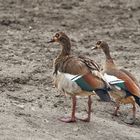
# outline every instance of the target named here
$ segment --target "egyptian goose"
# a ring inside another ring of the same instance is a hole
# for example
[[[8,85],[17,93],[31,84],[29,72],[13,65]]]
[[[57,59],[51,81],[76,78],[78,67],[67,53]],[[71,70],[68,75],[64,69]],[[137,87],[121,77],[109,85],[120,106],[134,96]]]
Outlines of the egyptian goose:
[[[54,74],[53,72],[55,84],[57,88],[67,94],[71,95],[72,99],[72,112],[71,117],[63,117],[58,120],[69,123],[70,122],[75,122],[76,120],[75,114],[76,108],[76,96],[88,96],[88,117],[84,119],[80,119],[87,122],[91,121],[90,120],[91,110],[91,95],[93,95],[93,89],[101,99],[102,100],[106,101],[110,101],[110,97],[106,89],[107,85],[102,76],[100,72],[99,66],[92,60],[91,59],[80,56],[79,57],[71,55],[71,45],[69,37],[64,33],[62,32],[57,32],[53,38],[47,43],[58,42],[62,47],[61,53],[55,58],[54,63]],[[78,78],[82,79],[82,83],[80,80],[80,83],[76,82]]]
[[[124,86],[119,89],[121,90],[116,90],[116,92],[112,93],[109,94],[115,97],[116,103],[116,108],[114,114],[114,115],[118,116],[117,115],[120,105],[120,103],[128,104],[132,104],[133,108],[132,107],[133,112],[133,116],[131,124],[132,123],[134,123],[136,116],[136,102],[140,107],[140,85],[139,87],[138,82],[134,76],[129,72],[124,69],[119,69],[115,64],[110,54],[110,52],[109,47],[107,43],[103,41],[99,41],[95,44],[97,45],[91,49],[102,49],[105,55],[106,59],[105,64],[103,70],[104,75],[105,73],[109,75],[115,76],[115,77],[124,81]]]

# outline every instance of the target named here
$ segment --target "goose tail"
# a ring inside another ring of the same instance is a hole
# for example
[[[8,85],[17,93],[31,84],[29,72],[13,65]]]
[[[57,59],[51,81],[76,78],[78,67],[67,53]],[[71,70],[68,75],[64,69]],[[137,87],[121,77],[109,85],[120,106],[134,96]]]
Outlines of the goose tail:
[[[104,89],[96,89],[95,91],[98,96],[99,96],[101,101],[108,102],[112,101],[111,100],[110,96],[108,92],[108,90]]]

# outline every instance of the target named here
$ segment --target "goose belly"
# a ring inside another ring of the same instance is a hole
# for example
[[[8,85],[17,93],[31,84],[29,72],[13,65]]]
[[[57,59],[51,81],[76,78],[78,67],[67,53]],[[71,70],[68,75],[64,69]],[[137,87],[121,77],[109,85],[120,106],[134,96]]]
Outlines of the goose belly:
[[[114,100],[118,99],[122,99],[126,97],[127,95],[125,91],[123,90],[118,89],[114,86],[113,85],[111,91],[109,91],[110,94],[112,98],[116,99]]]

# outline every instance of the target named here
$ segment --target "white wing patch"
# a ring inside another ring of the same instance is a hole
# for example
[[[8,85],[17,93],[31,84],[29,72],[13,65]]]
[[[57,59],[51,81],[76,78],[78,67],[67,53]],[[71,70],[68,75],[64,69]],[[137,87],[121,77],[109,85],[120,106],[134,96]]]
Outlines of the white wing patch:
[[[124,83],[126,83],[124,81],[112,75],[109,75],[105,73],[104,76],[104,77],[109,84],[111,85],[115,85],[115,86],[118,90],[122,90],[120,89],[125,87]]]
[[[124,83],[124,81],[112,75],[109,75],[105,73],[104,76],[104,77],[108,83],[109,82],[111,84],[120,83]]]

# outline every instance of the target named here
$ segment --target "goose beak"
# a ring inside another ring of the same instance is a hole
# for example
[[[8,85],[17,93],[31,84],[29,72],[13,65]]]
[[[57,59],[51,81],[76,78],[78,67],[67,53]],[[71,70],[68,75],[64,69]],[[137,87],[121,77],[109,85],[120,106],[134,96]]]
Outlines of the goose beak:
[[[97,46],[93,47],[92,46],[91,50],[96,50],[97,48]]]
[[[49,41],[46,43],[50,43],[57,42],[57,38],[55,37],[54,37]]]
[[[53,40],[52,38],[51,40],[46,43],[51,43],[55,42],[54,38]]]
[[[95,46],[90,49],[92,50],[96,50],[101,48],[100,45],[96,44]]]

